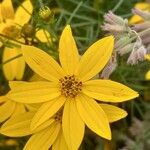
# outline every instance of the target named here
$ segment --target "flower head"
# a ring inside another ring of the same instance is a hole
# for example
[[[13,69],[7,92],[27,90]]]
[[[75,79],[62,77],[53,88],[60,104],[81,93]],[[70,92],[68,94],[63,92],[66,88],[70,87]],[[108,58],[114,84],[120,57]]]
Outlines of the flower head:
[[[42,104],[24,104],[16,102],[9,98],[7,97],[9,96],[7,96],[9,92],[8,93],[2,96],[0,96],[0,123],[2,123],[8,119],[19,114],[26,113],[24,112],[30,111],[34,111]],[[35,75],[28,81],[32,81],[30,82],[34,81],[43,80],[42,78],[36,75]]]
[[[97,41],[91,46],[88,49],[80,59],[80,57],[69,25],[67,25],[63,31],[60,38],[59,47],[59,55],[60,65],[50,56],[46,53],[39,49],[35,47],[22,45],[22,52],[26,62],[31,68],[35,72],[42,77],[49,81],[45,81],[31,82],[33,83],[14,81],[10,82],[11,91],[8,96],[15,101],[25,103],[39,103],[43,102],[42,106],[39,109],[35,114],[31,122],[30,128],[33,130],[37,128],[51,117],[61,109],[63,109],[62,120],[62,128],[65,140],[70,150],[77,150],[79,147],[83,138],[84,132],[85,124],[93,131],[100,136],[107,139],[111,139],[111,133],[109,125],[109,120],[105,112],[101,106],[96,101],[113,102],[121,102],[132,99],[138,96],[137,92],[136,92],[122,84],[113,81],[107,80],[91,80],[106,64],[110,58],[113,48],[114,42],[114,38],[110,36]]]
[[[103,30],[113,32],[115,34],[116,32],[116,35],[119,31],[119,33],[122,32],[127,32],[128,30],[128,20],[126,19],[124,19],[114,14],[114,13],[110,11],[104,15],[105,22],[103,26],[102,27]]]
[[[13,137],[17,137],[26,136],[32,134],[32,135],[26,144],[24,148],[24,150],[29,150],[40,149],[41,147],[46,150],[47,150],[52,146],[53,149],[56,150],[60,150],[62,149],[67,150],[68,148],[63,135],[61,121],[62,123],[62,112],[60,111],[53,116],[54,117],[49,118],[46,122],[42,124],[36,129],[32,131],[30,129],[30,123],[35,113],[36,112],[27,112],[20,115],[15,116],[10,119],[5,123],[3,125],[1,129],[1,133],[8,136]],[[40,139],[40,140],[37,139],[41,138]]]
[[[19,6],[14,14],[14,9],[11,0],[4,0],[1,5],[1,12],[2,18],[0,24],[0,33],[5,36],[11,39],[16,39],[21,42],[24,41],[21,36],[21,27],[30,20],[31,16],[30,13],[32,13],[33,9],[32,5],[30,1],[31,0],[25,0],[22,4],[22,6]],[[25,67],[25,62],[22,56],[14,60],[7,63],[8,64],[3,65],[3,71],[5,76],[7,80],[13,80],[15,79],[20,80],[23,78]],[[3,60],[2,58],[3,63],[8,60],[21,54],[21,52],[19,48],[17,47],[10,48],[5,46],[3,54]],[[26,11],[24,8],[28,8],[27,9],[29,13],[28,13]]]
[[[147,52],[147,50],[143,44],[143,42],[137,31],[133,28],[130,27],[127,20],[122,18],[121,17],[116,15],[111,12],[110,12],[104,16],[105,22],[104,21],[104,26],[102,26],[102,29],[109,32],[114,35],[115,39],[114,53],[118,54],[121,56],[127,53],[131,52],[131,53],[127,61],[128,64],[136,65],[139,61],[143,61],[144,59],[144,57]],[[117,64],[117,60],[115,63],[111,61],[114,58],[111,58],[109,66],[112,66],[111,69],[112,67],[111,71],[109,71],[110,74],[114,71]],[[145,40],[146,43],[149,39],[149,37],[148,36]],[[108,67],[106,68],[103,70],[108,70]],[[147,26],[146,24],[144,27]],[[142,26],[141,28],[143,28]],[[140,26],[139,27],[140,29]]]

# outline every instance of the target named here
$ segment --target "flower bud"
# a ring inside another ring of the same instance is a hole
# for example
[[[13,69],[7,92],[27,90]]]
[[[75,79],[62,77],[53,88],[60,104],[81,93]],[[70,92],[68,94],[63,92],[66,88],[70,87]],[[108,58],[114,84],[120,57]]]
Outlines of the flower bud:
[[[134,44],[135,43],[128,43],[130,44],[126,44],[124,47],[116,49],[116,50],[120,56],[124,56],[123,55],[128,53],[132,51]]]
[[[105,79],[109,79],[110,75],[113,73],[117,66],[117,62],[116,55],[114,52],[113,54],[109,61],[106,65],[102,72],[102,73],[100,77],[100,78]]]
[[[116,40],[115,45],[115,49],[120,48],[118,47],[122,47],[122,45],[127,45],[125,44],[129,43],[130,39],[128,35],[126,34],[127,35],[117,37]]]
[[[111,32],[120,32],[118,33],[122,32],[126,32],[128,30],[128,26],[126,25],[128,25],[128,21],[126,19],[122,19],[122,18],[114,14],[110,11],[108,13],[104,15],[104,18],[105,22],[103,26],[102,27],[103,30]]]
[[[40,8],[39,13],[40,17],[46,21],[50,20],[49,19],[53,18],[53,14],[49,7],[45,6],[44,6]]]
[[[145,54],[146,56],[147,51],[143,44],[142,44],[138,39],[134,45],[133,49],[127,61],[127,63],[132,65],[136,64],[140,61],[143,61],[145,58]]]

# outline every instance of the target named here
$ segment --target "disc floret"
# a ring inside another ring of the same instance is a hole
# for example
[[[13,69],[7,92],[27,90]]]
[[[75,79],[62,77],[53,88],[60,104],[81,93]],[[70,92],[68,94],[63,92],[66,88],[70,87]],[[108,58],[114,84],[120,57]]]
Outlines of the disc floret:
[[[81,93],[82,86],[82,82],[77,79],[74,75],[70,75],[66,76],[60,79],[59,81],[61,86],[59,87],[61,87],[61,91],[62,95],[66,96],[67,97],[74,98],[80,91]]]

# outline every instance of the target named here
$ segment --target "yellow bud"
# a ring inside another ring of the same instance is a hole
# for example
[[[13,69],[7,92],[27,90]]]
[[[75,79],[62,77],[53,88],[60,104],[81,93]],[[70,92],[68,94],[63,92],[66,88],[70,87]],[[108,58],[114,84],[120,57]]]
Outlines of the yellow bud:
[[[47,21],[52,18],[50,17],[53,17],[53,14],[49,7],[45,6],[43,7],[41,7],[39,11],[39,16],[40,14],[41,18]]]

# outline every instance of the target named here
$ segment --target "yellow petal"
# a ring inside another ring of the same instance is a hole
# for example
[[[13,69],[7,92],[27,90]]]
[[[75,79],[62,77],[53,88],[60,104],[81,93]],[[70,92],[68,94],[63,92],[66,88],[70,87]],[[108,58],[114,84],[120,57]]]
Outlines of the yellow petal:
[[[61,129],[56,140],[52,146],[52,150],[69,150],[69,149],[65,141],[63,134],[62,129]]]
[[[144,10],[150,10],[150,4],[145,2],[138,2],[140,3],[136,3],[135,8],[141,9]]]
[[[49,39],[49,41],[51,41],[49,32],[43,29],[41,29],[36,32],[36,37],[42,42],[47,43]],[[47,40],[47,38],[48,38],[48,39]]]
[[[149,70],[146,74],[146,80],[150,80],[150,72]]]
[[[0,5],[0,25],[2,23],[3,19],[2,15],[2,11],[1,4]],[[0,47],[2,46],[1,43],[2,44],[0,40]]]
[[[82,94],[83,95],[78,95],[77,98],[77,108],[79,112],[82,119],[89,128],[94,132],[100,136],[109,140],[111,139],[111,133],[107,116],[106,115],[102,108],[91,98],[88,97]]]
[[[9,118],[13,113],[15,109],[15,102],[12,101],[5,97],[4,98],[6,99],[6,103],[5,101],[4,103],[0,105],[0,122],[2,122]]]
[[[19,57],[3,65],[3,71],[6,78],[6,79],[10,81],[11,80],[18,79],[16,80],[21,80],[23,78],[25,67],[25,62],[22,56],[20,57]],[[18,48],[11,48],[5,47],[3,54],[3,62],[4,62],[17,56],[20,54],[21,54],[21,50]]]
[[[119,120],[127,116],[127,112],[124,110],[115,106],[106,104],[100,104],[100,106],[106,114],[109,121],[110,122],[114,122]]]
[[[6,135],[6,136],[15,137],[25,136],[31,134],[38,132],[50,126],[54,121],[54,119],[50,119],[38,127],[36,130],[32,131],[30,129],[30,124],[32,119],[35,114],[35,112],[25,112],[27,113],[23,113],[12,117],[3,124],[1,128],[0,133]]]
[[[65,75],[62,69],[56,61],[50,56],[45,52],[44,51],[32,46],[30,46],[22,45],[23,55],[27,64],[30,66],[33,71],[42,77],[48,80],[53,81],[58,81],[62,76],[66,76]]]
[[[20,114],[22,115],[17,115],[13,117],[12,117],[2,125],[0,132],[2,134],[7,135],[5,136],[16,137],[25,136],[31,134],[30,130],[29,126],[30,128],[30,123],[32,118],[34,115],[34,113],[28,112],[29,113]]]
[[[110,59],[112,52],[114,44],[114,40],[113,36],[109,36],[109,37],[104,38],[94,43],[85,53],[81,58],[79,65],[79,69],[78,67],[76,74],[80,80],[85,81],[93,77],[98,73],[101,71],[108,61]]]
[[[9,19],[14,19],[14,9],[12,3],[12,1],[10,0],[3,0],[3,2],[1,4],[1,13],[2,17],[4,20]]]
[[[126,86],[122,84],[109,80],[93,80],[89,81],[86,81],[88,82],[84,83],[82,90],[84,94],[88,95],[88,96],[101,101],[110,102],[121,102],[129,100],[135,98],[139,96],[138,93]]]
[[[26,111],[25,105],[20,103],[16,103],[15,109],[12,115],[13,116],[23,113],[27,112]]]
[[[8,100],[5,96],[0,96],[0,105]]]
[[[7,95],[9,98],[17,102],[24,103],[39,103],[48,101],[53,99],[59,96],[61,93],[58,88],[56,83],[47,82],[45,81],[29,82],[11,81],[10,84],[9,83],[11,89],[12,89]],[[18,83],[18,87],[17,85]]]
[[[31,76],[33,77],[30,77],[29,81],[31,82],[34,81],[48,81],[42,78],[42,77],[35,73]]]
[[[66,73],[70,75],[74,74],[75,70],[77,67],[79,63],[79,56],[75,41],[74,42],[74,38],[73,38],[71,29],[69,25],[67,25],[63,31],[61,37],[60,36],[59,49],[59,56],[62,67],[65,71]]]
[[[30,111],[37,111],[40,107],[42,104],[43,103],[35,103],[31,104],[24,104],[27,110]]]
[[[53,123],[51,126],[33,135],[28,141],[25,146],[23,150],[48,150],[54,142],[56,139],[60,130],[60,124],[58,123]]]
[[[144,11],[150,11],[150,4],[148,3],[142,2],[140,2],[136,4],[135,7],[136,8],[140,9]],[[139,23],[143,21],[143,18],[137,15],[132,16],[129,20],[129,24],[134,24]]]
[[[45,103],[40,107],[35,115],[32,120],[31,125],[31,130],[33,130],[41,124],[50,118],[62,107],[66,100],[66,98],[62,96],[59,97],[55,99]]]
[[[52,118],[46,121],[35,129],[36,130],[32,130],[31,132],[36,133],[44,129],[45,129],[55,122],[55,119]],[[31,119],[31,121],[32,121],[32,120]],[[31,128],[30,129],[31,131]]]
[[[22,26],[30,20],[32,14],[33,8],[32,4],[31,4],[30,0],[24,0],[24,1],[17,9],[15,13],[15,20],[14,18],[15,23],[20,24],[18,25]]]
[[[135,24],[139,23],[143,21],[143,18],[137,15],[132,16],[129,20],[129,24],[132,25],[130,24]]]
[[[147,54],[146,56],[145,54],[145,58],[148,60],[150,60],[150,54]]]
[[[64,136],[66,142],[70,150],[77,150],[79,147],[82,141],[84,134],[84,127],[85,129],[84,123],[81,119],[76,107],[76,101],[73,99],[68,99],[65,104],[63,114],[62,124]]]

